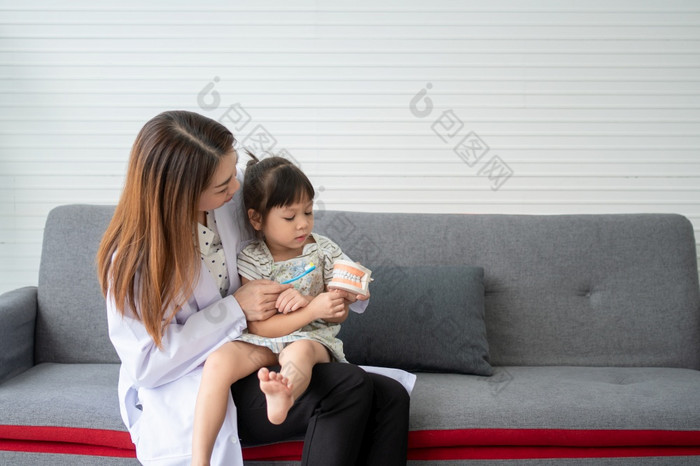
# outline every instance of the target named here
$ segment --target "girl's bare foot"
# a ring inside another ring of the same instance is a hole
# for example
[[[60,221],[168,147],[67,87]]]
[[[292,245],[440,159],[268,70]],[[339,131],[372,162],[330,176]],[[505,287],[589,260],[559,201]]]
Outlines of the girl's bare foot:
[[[276,372],[271,372],[266,368],[262,368],[258,371],[258,375],[261,391],[266,395],[268,419],[273,424],[278,425],[284,422],[290,409],[294,402],[292,394],[292,384],[287,378]]]

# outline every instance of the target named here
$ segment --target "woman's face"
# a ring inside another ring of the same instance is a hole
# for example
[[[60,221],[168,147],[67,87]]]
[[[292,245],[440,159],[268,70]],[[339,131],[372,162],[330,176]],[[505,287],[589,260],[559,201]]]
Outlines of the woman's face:
[[[240,188],[240,184],[236,177],[236,171],[237,155],[236,151],[232,149],[231,151],[222,157],[213,175],[211,184],[202,192],[199,202],[199,211],[209,211],[220,207],[227,202],[231,200],[235,192]]]

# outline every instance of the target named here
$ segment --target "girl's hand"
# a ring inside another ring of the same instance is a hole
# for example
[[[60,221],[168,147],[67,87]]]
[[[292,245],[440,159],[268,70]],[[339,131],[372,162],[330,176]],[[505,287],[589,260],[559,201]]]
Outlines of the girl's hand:
[[[275,306],[279,312],[286,314],[297,310],[308,305],[310,301],[307,297],[303,295],[297,290],[293,288],[291,288],[282,292],[277,299]]]
[[[292,287],[292,284],[284,285],[268,280],[253,280],[245,283],[237,290],[232,294],[238,302],[248,321],[257,321],[266,320],[277,313],[276,303],[279,295],[286,290]]]
[[[331,290],[342,295],[349,305],[359,300],[364,302],[370,298],[370,294],[369,289],[366,295],[354,294],[348,291],[334,288],[328,288],[329,292]]]
[[[331,321],[347,316],[347,307],[343,295],[336,291],[330,291],[318,295],[307,305],[316,319],[330,320]]]

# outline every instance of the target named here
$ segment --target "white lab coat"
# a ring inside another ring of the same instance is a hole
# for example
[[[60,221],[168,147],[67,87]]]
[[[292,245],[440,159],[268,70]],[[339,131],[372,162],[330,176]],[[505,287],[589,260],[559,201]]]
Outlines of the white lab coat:
[[[209,354],[226,342],[234,340],[246,327],[246,319],[236,300],[230,294],[241,286],[236,267],[236,257],[244,242],[253,237],[243,206],[240,188],[230,202],[213,212],[226,257],[226,265],[230,279],[229,296],[222,299],[217,286],[203,263],[199,280],[188,303],[180,309],[165,330],[162,351],[157,348],[142,323],[131,316],[129,309],[123,317],[118,313],[109,293],[107,301],[109,336],[121,360],[118,390],[121,415],[135,445],[139,462],[149,465],[190,465],[191,456],[192,431],[195,403],[200,381],[202,366]],[[243,465],[237,429],[236,410],[230,393],[226,416],[213,450],[212,464]],[[381,373],[397,379],[410,391],[416,376],[399,370],[367,367],[368,371]],[[363,312],[368,302],[357,302],[351,308],[356,312]],[[242,184],[242,169],[238,176]]]

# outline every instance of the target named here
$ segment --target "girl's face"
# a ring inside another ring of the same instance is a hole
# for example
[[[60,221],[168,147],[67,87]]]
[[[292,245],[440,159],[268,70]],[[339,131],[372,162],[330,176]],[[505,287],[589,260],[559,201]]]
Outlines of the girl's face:
[[[236,177],[236,173],[237,153],[233,150],[222,157],[216,169],[209,186],[200,195],[198,211],[209,211],[220,207],[227,202],[231,200],[235,192],[240,188],[240,184]]]
[[[266,219],[262,222],[252,222],[255,229],[263,232],[266,244],[274,256],[294,257],[301,254],[304,245],[308,243],[314,225],[313,206],[313,200],[303,199],[302,201],[283,207],[274,207],[269,211]]]

